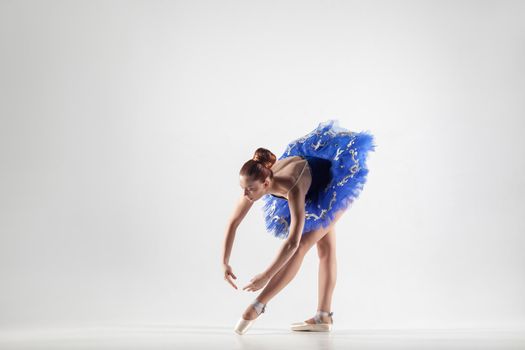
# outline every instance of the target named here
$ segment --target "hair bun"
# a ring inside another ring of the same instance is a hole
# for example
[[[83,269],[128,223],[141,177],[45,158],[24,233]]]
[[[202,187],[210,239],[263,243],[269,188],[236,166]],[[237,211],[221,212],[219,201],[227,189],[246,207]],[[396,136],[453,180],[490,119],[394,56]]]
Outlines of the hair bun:
[[[276,161],[277,160],[275,155],[270,151],[264,148],[258,148],[255,152],[253,157],[252,160],[253,160],[260,163],[265,167],[269,169],[271,168]]]
[[[266,162],[263,162],[259,160],[255,159],[253,160],[261,164],[265,167],[267,168],[271,168],[272,165]]]

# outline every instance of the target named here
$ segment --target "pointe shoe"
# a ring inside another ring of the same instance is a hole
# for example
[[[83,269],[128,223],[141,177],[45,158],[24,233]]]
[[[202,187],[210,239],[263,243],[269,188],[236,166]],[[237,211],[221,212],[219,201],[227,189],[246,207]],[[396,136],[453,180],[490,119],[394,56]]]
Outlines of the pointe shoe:
[[[253,324],[256,320],[257,318],[252,320],[248,320],[244,319],[241,315],[241,317],[238,321],[234,329],[235,332],[241,335],[245,333]],[[259,315],[265,311],[266,304],[264,304],[258,301],[259,300],[254,300],[251,305],[255,310],[257,314],[258,315]]]
[[[292,331],[303,331],[326,332],[330,332],[332,329],[333,317],[332,319],[333,312],[329,312],[318,310],[314,318],[315,324],[311,324],[306,322],[301,322],[291,323],[290,327]],[[323,323],[320,316],[330,316],[332,323]]]

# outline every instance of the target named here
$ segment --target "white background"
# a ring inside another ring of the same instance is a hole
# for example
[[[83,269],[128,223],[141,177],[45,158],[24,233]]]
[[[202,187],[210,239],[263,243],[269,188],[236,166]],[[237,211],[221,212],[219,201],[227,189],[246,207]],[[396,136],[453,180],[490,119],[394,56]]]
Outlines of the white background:
[[[224,281],[220,264],[225,225],[240,194],[238,171],[258,147],[267,147],[279,157],[289,142],[313,130],[322,121],[335,118],[348,130],[371,130],[378,146],[369,159],[370,174],[363,193],[337,225],[338,278],[332,308],[337,326],[362,329],[393,328],[525,327],[525,265],[524,172],[525,2],[513,1],[1,1],[0,13],[0,328],[15,329],[125,323],[232,326],[258,293],[235,290]],[[281,327],[313,316],[317,306],[317,253],[311,250],[296,278],[270,302],[258,325]],[[230,261],[241,287],[270,264],[282,242],[265,231],[259,200],[239,228]]]

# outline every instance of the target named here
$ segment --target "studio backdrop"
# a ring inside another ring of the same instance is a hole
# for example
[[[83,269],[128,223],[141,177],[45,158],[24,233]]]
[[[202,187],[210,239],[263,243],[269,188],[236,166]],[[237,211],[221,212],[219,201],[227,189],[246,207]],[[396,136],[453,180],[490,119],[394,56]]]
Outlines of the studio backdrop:
[[[524,205],[525,137],[524,2],[512,1],[4,1],[0,3],[0,326],[1,330],[122,324],[210,325],[231,328],[258,293],[236,290],[223,279],[221,256],[226,225],[240,196],[239,169],[262,146],[281,156],[289,142],[311,132],[320,122],[335,118],[348,130],[373,132],[377,147],[368,159],[369,175],[362,193],[337,224],[337,281],[332,304],[337,327],[353,329],[495,327],[525,327],[525,233]],[[269,265],[283,242],[265,230],[261,202],[257,201],[238,228],[230,262],[240,288]],[[294,280],[269,303],[257,326],[286,329],[289,323],[312,317],[317,309],[317,249],[310,250]]]

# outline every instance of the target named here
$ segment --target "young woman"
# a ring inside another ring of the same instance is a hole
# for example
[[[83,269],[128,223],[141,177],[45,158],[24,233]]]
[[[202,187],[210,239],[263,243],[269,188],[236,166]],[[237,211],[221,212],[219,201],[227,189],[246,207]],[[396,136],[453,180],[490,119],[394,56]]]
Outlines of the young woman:
[[[329,120],[319,124],[312,132],[288,144],[285,152],[277,159],[273,153],[263,148],[257,148],[253,158],[245,163],[240,170],[240,183],[243,193],[228,224],[224,241],[223,264],[225,280],[237,289],[232,279],[236,279],[229,262],[236,229],[255,201],[262,198],[264,202],[263,209],[266,229],[276,237],[285,240],[277,255],[265,271],[255,276],[243,289],[249,291],[263,290],[247,308],[233,330],[243,335],[265,309],[266,304],[294,278],[306,254],[312,246],[316,244],[319,257],[319,276],[317,313],[310,319],[291,325],[291,329],[297,331],[330,331],[333,323],[331,308],[332,296],[336,281],[335,224],[348,207],[359,195],[366,181],[368,170],[366,163],[368,152],[375,150],[374,137],[369,131],[352,132],[339,126],[337,120]]]

